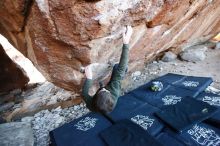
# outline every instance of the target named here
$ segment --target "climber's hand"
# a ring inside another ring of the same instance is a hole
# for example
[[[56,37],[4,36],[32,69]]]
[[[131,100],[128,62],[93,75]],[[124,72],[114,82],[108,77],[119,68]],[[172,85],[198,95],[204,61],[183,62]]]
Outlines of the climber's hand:
[[[123,43],[125,44],[129,44],[131,36],[132,36],[133,30],[131,26],[126,26],[123,33]]]
[[[85,74],[87,79],[92,79],[92,70],[91,65],[89,65],[85,67]]]

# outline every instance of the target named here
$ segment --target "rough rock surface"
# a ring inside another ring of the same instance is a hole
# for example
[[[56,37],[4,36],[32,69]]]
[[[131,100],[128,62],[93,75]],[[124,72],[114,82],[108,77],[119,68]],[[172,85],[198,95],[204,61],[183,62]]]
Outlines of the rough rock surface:
[[[122,1],[114,0],[89,1],[81,0],[24,0],[9,1],[4,0],[0,2],[0,33],[7,37],[22,53],[30,58],[48,80],[63,88],[80,92],[83,75],[80,71],[80,67],[95,62],[105,63],[111,59],[117,60],[120,54],[121,42],[120,36],[122,26],[129,24],[134,27],[134,32],[131,43],[130,64],[130,70],[137,68],[143,68],[144,63],[159,53],[172,48],[177,48],[182,45],[196,41],[203,41],[213,37],[220,31],[220,0],[126,0]]]
[[[22,122],[12,122],[10,123],[1,124],[0,127],[0,145],[3,146],[33,146],[34,144],[34,138],[32,128],[30,123]]]
[[[23,69],[26,73],[29,78],[29,80],[28,84],[31,84],[41,82],[45,82],[45,79],[41,73],[34,67],[33,63],[20,52],[10,44],[6,38],[0,34],[0,42],[2,45],[6,53],[11,59],[14,62],[23,68]]]
[[[4,111],[9,109],[14,106],[14,102],[9,102],[1,105],[0,103],[0,113]]]
[[[22,88],[28,83],[29,79],[26,74],[21,67],[16,64],[8,57],[0,43],[0,59],[1,57],[0,66],[0,93],[2,92],[6,92],[14,89],[21,88]]]
[[[4,112],[1,116],[9,121],[19,119],[22,117],[35,114],[37,112],[44,109],[50,109],[55,108],[59,106],[62,106],[63,108],[71,106],[75,104],[79,104],[81,101],[79,94],[60,88],[49,82],[43,82],[45,83],[35,84],[33,85],[19,94],[20,95],[13,96],[17,97],[13,100],[17,103],[13,105],[9,104],[9,105],[4,107],[5,103],[2,108],[0,105],[0,114],[2,110]],[[13,108],[8,110],[7,109],[9,108],[8,106],[13,106]],[[12,94],[9,94],[9,98],[10,96]],[[6,109],[7,106],[8,108]]]

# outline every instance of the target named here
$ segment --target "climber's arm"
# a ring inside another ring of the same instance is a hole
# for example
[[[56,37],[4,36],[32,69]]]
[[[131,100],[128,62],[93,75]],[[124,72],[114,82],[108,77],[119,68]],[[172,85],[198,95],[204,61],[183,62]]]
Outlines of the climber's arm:
[[[85,80],[82,91],[83,98],[86,103],[87,107],[90,107],[92,102],[92,96],[89,95],[89,90],[92,85],[93,82],[92,77],[92,73],[90,65],[89,67],[88,65],[85,69],[86,80]]]
[[[115,98],[119,98],[118,97],[120,93],[121,83],[121,81],[123,78],[128,65],[129,51],[129,43],[131,36],[133,32],[131,26],[127,26],[126,28],[126,32],[123,33],[123,44],[122,51],[119,64],[117,68],[118,69],[113,70],[113,72],[110,81],[107,86],[107,90],[108,88],[112,94]]]

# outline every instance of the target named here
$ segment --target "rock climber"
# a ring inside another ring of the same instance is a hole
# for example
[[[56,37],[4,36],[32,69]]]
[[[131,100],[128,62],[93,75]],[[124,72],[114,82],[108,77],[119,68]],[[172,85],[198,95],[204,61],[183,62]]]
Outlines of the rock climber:
[[[85,73],[86,79],[83,86],[82,95],[87,107],[92,111],[104,113],[104,114],[109,113],[113,110],[115,106],[120,95],[121,89],[121,82],[124,76],[128,66],[129,48],[129,44],[131,36],[132,36],[133,30],[131,26],[126,26],[122,36],[123,40],[123,44],[122,51],[119,63],[114,65],[110,80],[106,86],[101,86],[97,91],[94,96],[90,96],[89,93],[89,89],[92,85],[93,83],[93,79],[92,66],[90,65],[86,66],[85,69]]]

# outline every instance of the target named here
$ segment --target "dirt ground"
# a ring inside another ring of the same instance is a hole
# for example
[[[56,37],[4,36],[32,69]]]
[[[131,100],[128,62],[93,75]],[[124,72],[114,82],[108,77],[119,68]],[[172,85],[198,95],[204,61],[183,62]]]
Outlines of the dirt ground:
[[[135,76],[135,72],[134,72],[126,78],[127,79],[123,81],[123,90],[126,92],[136,88],[141,85],[155,78],[163,75],[167,73],[174,73],[178,74],[195,76],[212,77],[213,81],[213,82],[212,86],[218,89],[220,89],[220,49],[216,50],[217,49],[209,49],[205,52],[206,56],[205,60],[194,63],[192,62],[183,61],[178,58],[174,61],[170,62],[157,61],[153,61],[153,62],[148,64],[144,70],[140,71],[135,71],[137,72],[141,72],[141,74]]]

